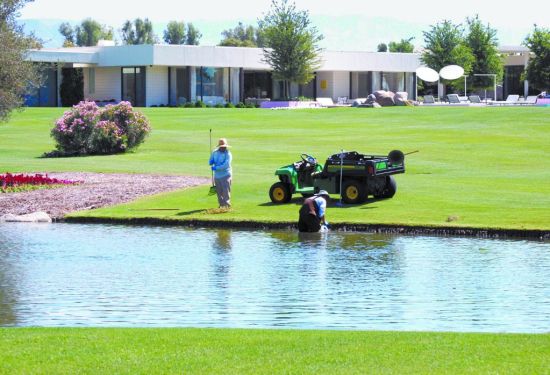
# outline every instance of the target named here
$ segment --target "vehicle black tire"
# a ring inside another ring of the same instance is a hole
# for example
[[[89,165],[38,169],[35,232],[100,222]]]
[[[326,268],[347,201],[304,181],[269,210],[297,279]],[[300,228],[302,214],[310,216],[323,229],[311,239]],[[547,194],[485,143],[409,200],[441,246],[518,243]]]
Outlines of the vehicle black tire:
[[[365,185],[356,180],[350,179],[343,182],[342,191],[342,198],[345,203],[350,204],[355,204],[363,202],[366,200],[366,189]]]
[[[269,194],[270,198],[273,203],[278,204],[286,203],[290,202],[292,195],[291,196],[289,185],[285,183],[281,182],[277,182],[270,187]]]
[[[393,176],[387,176],[386,179],[386,184],[383,191],[379,196],[375,196],[375,198],[383,198],[385,199],[392,198],[395,194],[397,190],[397,185],[395,180]]]

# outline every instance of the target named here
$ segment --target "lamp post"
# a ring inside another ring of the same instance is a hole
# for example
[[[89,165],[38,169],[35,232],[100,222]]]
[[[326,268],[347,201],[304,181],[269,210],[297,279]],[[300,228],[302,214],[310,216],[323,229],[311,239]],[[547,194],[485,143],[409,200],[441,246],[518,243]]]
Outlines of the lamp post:
[[[497,90],[496,77],[498,75],[494,74],[474,74],[474,76],[488,76],[493,77],[494,83],[494,98],[492,98],[496,101],[497,100],[496,95]],[[486,96],[485,94],[485,99],[487,103],[487,101]]]

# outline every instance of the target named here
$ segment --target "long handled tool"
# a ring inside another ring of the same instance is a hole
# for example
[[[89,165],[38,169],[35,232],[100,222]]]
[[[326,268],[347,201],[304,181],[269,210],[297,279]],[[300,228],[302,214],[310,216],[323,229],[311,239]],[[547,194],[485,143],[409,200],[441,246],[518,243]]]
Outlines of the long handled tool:
[[[211,170],[211,180],[212,184],[209,190],[208,196],[209,195],[214,195],[217,193],[216,190],[215,182],[214,177],[214,172],[215,171]],[[213,152],[212,151],[212,129],[210,129],[210,142],[209,153]]]

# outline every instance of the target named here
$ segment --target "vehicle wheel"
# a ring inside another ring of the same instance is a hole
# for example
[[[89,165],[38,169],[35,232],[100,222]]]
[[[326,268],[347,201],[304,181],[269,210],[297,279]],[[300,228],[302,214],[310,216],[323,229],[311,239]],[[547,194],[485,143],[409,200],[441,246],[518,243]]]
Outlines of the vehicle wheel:
[[[343,182],[342,191],[342,198],[345,203],[351,204],[355,204],[363,202],[366,198],[366,190],[364,184],[363,184],[356,180],[348,180]]]
[[[288,184],[281,182],[277,182],[271,186],[269,193],[270,198],[273,203],[278,204],[287,203],[291,200],[291,196],[290,190]]]
[[[376,198],[392,198],[395,194],[397,190],[397,185],[395,180],[393,176],[387,176],[386,179],[386,184],[383,191],[382,190],[382,194],[374,197]]]

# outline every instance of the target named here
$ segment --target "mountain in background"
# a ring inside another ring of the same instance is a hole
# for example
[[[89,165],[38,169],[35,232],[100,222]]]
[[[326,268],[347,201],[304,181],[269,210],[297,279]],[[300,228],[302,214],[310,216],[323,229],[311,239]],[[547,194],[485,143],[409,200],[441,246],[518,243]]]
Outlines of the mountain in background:
[[[321,47],[330,50],[361,51],[376,51],[378,44],[414,37],[413,43],[418,50],[423,44],[422,32],[429,29],[429,25],[383,17],[371,17],[362,15],[333,17],[323,16],[311,16],[312,22],[324,36]],[[19,21],[25,25],[26,32],[33,32],[38,38],[42,39],[46,48],[57,48],[62,46],[64,39],[58,31],[59,24],[66,22],[76,25],[74,21],[59,19],[26,19]],[[222,31],[236,26],[239,20],[219,21],[211,21],[199,20],[193,21],[203,35],[200,45],[216,45],[220,42]],[[519,45],[531,30],[530,26],[518,32],[506,29],[497,31],[501,45]],[[164,29],[166,28],[167,22],[153,22],[155,32],[161,43]],[[115,37],[121,45],[120,31],[121,25],[111,25],[115,31]],[[240,20],[246,24],[256,24],[257,20]]]

